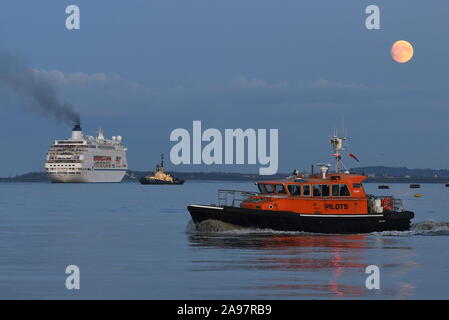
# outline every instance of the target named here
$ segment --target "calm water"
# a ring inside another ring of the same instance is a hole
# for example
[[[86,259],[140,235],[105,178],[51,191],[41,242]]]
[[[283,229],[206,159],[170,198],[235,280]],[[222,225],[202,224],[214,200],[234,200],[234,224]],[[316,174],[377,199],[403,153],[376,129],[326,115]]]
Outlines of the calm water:
[[[420,189],[409,189],[408,185],[392,184],[390,190],[377,190],[375,184],[366,184],[368,192],[379,194],[392,194],[405,200],[406,208],[416,212],[414,231],[359,235],[317,235],[250,230],[231,230],[219,225],[208,226],[222,232],[198,232],[192,227],[186,205],[190,203],[215,203],[217,188],[255,190],[253,183],[215,182],[188,182],[183,186],[142,186],[136,183],[100,184],[0,183],[0,299],[45,298],[78,299],[82,298],[185,299],[249,299],[278,298],[286,299],[317,298],[449,298],[449,189],[441,185],[426,184]],[[78,265],[81,271],[81,290],[71,292],[65,288],[65,267],[72,264]],[[366,290],[364,269],[371,264],[378,265],[381,271],[380,290]],[[423,194],[422,198],[412,197],[417,192]]]

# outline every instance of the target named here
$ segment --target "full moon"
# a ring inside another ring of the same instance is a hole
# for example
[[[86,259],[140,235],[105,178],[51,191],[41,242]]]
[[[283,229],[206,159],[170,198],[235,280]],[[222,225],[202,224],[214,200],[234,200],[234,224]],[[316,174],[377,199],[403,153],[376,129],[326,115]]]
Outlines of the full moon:
[[[405,63],[411,60],[413,56],[414,52],[414,50],[412,44],[404,40],[399,40],[394,43],[391,48],[391,55],[394,60],[399,63]]]

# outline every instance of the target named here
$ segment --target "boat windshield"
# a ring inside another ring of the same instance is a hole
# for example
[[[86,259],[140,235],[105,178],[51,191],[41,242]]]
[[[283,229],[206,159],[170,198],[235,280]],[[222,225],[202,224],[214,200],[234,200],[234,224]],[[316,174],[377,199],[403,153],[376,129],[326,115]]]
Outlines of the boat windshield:
[[[273,193],[282,194],[286,194],[286,192],[284,186],[281,184],[258,184],[258,187],[261,193],[264,194],[275,194]]]
[[[281,184],[276,184],[275,186],[274,184],[275,191],[276,193],[281,194],[286,194],[286,191],[283,185]]]

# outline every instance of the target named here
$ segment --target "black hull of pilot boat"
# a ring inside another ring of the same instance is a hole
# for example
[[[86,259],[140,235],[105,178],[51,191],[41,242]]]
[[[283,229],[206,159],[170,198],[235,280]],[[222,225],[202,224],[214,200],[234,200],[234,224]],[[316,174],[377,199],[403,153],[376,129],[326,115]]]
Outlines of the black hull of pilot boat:
[[[397,212],[386,212],[382,214],[346,215],[307,215],[284,211],[279,211],[275,212],[234,207],[220,207],[212,206],[190,205],[188,209],[195,224],[211,219],[221,221],[239,226],[250,228],[269,229],[283,231],[298,231],[314,233],[330,233],[349,234],[366,233],[388,231],[405,231],[410,229],[410,220],[414,217],[414,213],[409,211]]]
[[[152,179],[147,179],[143,178],[139,180],[140,183],[146,185],[180,185],[184,184],[185,180],[179,179],[177,179],[172,182],[170,182],[162,180]]]

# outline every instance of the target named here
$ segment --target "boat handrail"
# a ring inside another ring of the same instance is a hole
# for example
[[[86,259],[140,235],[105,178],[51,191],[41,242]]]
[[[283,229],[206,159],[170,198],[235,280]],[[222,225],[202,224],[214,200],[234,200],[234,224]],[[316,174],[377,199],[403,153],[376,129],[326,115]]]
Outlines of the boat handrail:
[[[241,202],[247,199],[252,196],[259,195],[259,193],[258,192],[254,192],[237,190],[233,190],[219,189],[217,193],[217,201],[219,206],[239,206]]]
[[[404,211],[403,202],[401,199],[398,199],[392,196],[381,196],[369,194],[367,194],[368,199],[380,199],[381,201],[385,199],[391,199],[392,201],[392,210],[395,211],[400,212]]]

